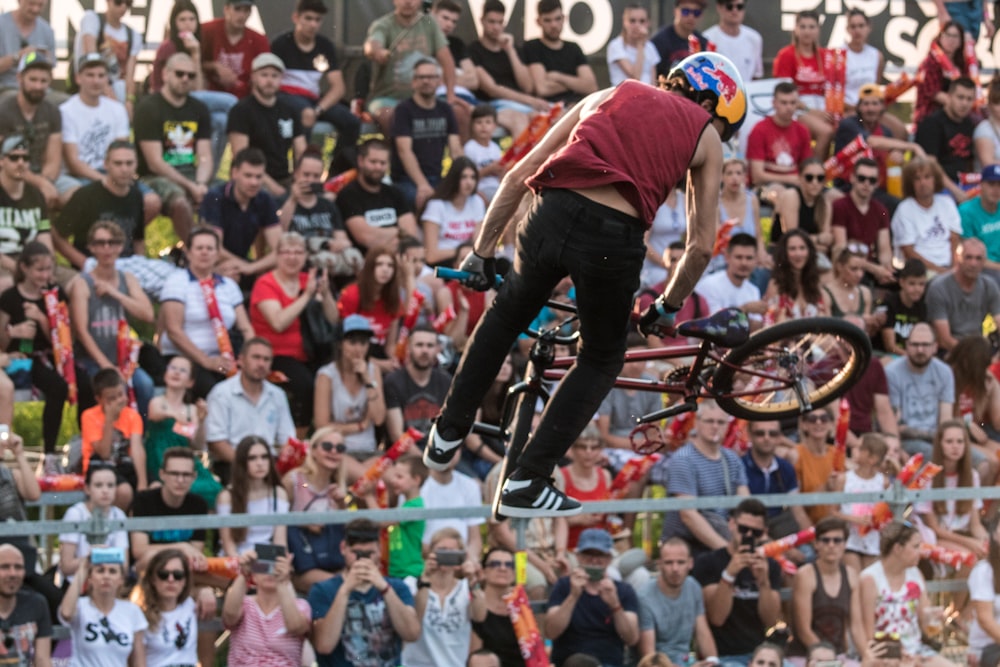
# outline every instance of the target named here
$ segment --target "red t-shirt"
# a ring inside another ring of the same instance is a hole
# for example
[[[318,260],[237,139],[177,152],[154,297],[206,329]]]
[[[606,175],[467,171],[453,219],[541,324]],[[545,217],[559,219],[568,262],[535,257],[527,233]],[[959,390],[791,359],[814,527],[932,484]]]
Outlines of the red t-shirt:
[[[384,303],[380,300],[376,302],[373,309],[364,311],[360,310],[360,297],[357,284],[353,283],[344,288],[338,301],[338,309],[341,320],[349,315],[357,313],[367,318],[373,331],[372,343],[384,346],[391,325],[400,317],[400,313],[390,313],[385,307]]]
[[[274,356],[290,357],[303,362],[307,360],[302,344],[300,320],[297,316],[283,332],[278,332],[273,329],[259,309],[260,302],[268,300],[277,300],[283,310],[295,301],[299,296],[288,296],[274,276],[273,272],[269,272],[256,280],[250,296],[250,321],[255,333],[271,342]],[[308,278],[306,273],[299,273],[299,290],[303,290]]]
[[[242,38],[234,44],[230,43],[226,35],[224,18],[220,18],[201,24],[201,51],[203,63],[215,62],[228,67],[237,74],[237,82],[230,88],[223,87],[215,75],[206,73],[206,86],[211,90],[229,92],[241,99],[250,94],[251,88],[250,84],[251,64],[256,55],[270,51],[269,40],[263,35],[247,27]]]
[[[874,399],[877,394],[888,396],[888,385],[883,365],[876,360],[869,364],[859,381],[845,395],[850,407],[850,417],[849,430],[858,435],[871,432],[873,428]]]
[[[812,155],[811,138],[808,129],[794,119],[788,127],[779,127],[770,116],[757,123],[751,131],[747,141],[746,157],[748,161],[763,161],[766,174],[798,174],[798,164]]]
[[[872,262],[878,263],[877,243],[879,231],[890,228],[890,217],[886,208],[879,202],[874,199],[870,201],[868,210],[863,216],[849,195],[838,199],[832,205],[832,225],[844,227],[848,241],[862,242],[868,246],[868,259]]]
[[[794,45],[789,45],[778,51],[773,62],[773,77],[790,77],[797,86],[799,95],[824,95],[825,79],[822,68],[822,59],[825,49],[817,48],[812,57],[804,57],[796,53]]]
[[[468,288],[463,288],[457,281],[448,281],[447,286],[452,295],[456,310],[458,309],[459,295],[459,291],[464,295],[469,305],[469,310],[465,335],[470,335],[484,312],[485,306],[485,292],[481,292]]]

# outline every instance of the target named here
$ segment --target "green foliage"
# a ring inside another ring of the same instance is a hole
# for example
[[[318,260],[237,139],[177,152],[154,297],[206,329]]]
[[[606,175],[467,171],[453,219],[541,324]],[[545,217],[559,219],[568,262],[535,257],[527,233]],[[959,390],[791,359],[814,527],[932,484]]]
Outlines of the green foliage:
[[[44,401],[19,402],[15,405],[13,431],[23,437],[26,447],[41,451],[43,447],[42,416]],[[58,446],[65,445],[71,438],[79,433],[77,415],[77,406],[72,406],[67,404],[64,409],[62,424],[57,442]]]

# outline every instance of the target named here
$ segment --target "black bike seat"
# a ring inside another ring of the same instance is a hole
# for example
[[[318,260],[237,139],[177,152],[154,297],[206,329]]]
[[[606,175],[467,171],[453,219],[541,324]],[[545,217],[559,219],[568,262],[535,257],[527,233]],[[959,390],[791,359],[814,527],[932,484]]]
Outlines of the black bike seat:
[[[703,339],[721,347],[733,348],[743,344],[749,337],[749,325],[746,313],[736,308],[726,308],[720,310],[708,317],[683,322],[677,328],[678,335]]]

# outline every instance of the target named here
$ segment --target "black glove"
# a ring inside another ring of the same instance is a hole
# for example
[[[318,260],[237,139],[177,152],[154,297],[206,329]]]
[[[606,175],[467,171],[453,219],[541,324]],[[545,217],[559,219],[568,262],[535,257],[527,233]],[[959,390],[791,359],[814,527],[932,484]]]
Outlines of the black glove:
[[[459,269],[470,274],[466,282],[467,286],[477,291],[484,292],[496,286],[496,277],[495,258],[491,257],[482,257],[474,252],[470,252],[463,261]]]
[[[665,297],[661,295],[644,311],[639,320],[639,330],[645,336],[654,335],[660,337],[674,335],[675,314],[679,309],[666,304]]]

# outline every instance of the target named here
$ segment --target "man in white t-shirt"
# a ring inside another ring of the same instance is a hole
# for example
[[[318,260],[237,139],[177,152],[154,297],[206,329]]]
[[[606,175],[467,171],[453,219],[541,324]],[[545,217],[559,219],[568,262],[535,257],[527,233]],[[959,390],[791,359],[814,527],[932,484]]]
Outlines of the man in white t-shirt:
[[[891,232],[896,252],[904,261],[913,258],[920,259],[929,271],[937,274],[946,273],[952,265],[952,256],[961,238],[962,228],[960,214],[953,198],[948,194],[942,192],[945,180],[943,172],[936,162],[923,158],[915,158],[904,168],[903,179],[904,194],[908,195],[897,207],[892,217]]]
[[[757,246],[756,239],[748,234],[739,232],[730,239],[726,252],[726,269],[706,276],[697,284],[695,291],[704,298],[712,313],[724,308],[731,307],[739,308],[748,313],[752,329],[760,328],[762,321],[762,316],[768,306],[761,298],[760,289],[748,280],[757,265]]]
[[[78,63],[86,54],[97,53],[102,57],[108,66],[108,88],[106,92],[113,95],[118,101],[125,103],[130,113],[135,100],[135,69],[137,57],[143,46],[142,35],[123,22],[124,16],[129,12],[132,3],[127,1],[115,2],[108,1],[106,11],[102,16],[91,10],[85,11],[75,38],[73,54]]]
[[[718,2],[719,23],[704,31],[704,36],[716,45],[716,51],[730,58],[736,66],[745,81],[762,77],[764,73],[762,51],[763,40],[759,32],[743,23],[746,15],[746,5],[749,0],[727,0]]]
[[[113,140],[130,140],[130,126],[128,112],[123,104],[104,95],[108,85],[108,65],[100,53],[91,53],[79,58],[76,79],[80,88],[79,92],[60,106],[62,121],[63,155],[65,168],[72,177],[89,181],[99,181],[104,177],[99,169],[103,168],[108,148]]]
[[[429,476],[421,487],[420,496],[424,499],[424,508],[460,508],[483,505],[482,494],[479,485],[471,478],[454,470],[461,456],[461,449],[457,449],[448,468],[444,471],[429,470]],[[431,537],[440,529],[450,527],[456,529],[465,539],[467,559],[477,563],[482,550],[482,541],[479,526],[486,522],[482,517],[426,519],[423,540],[424,545],[429,544]]]

